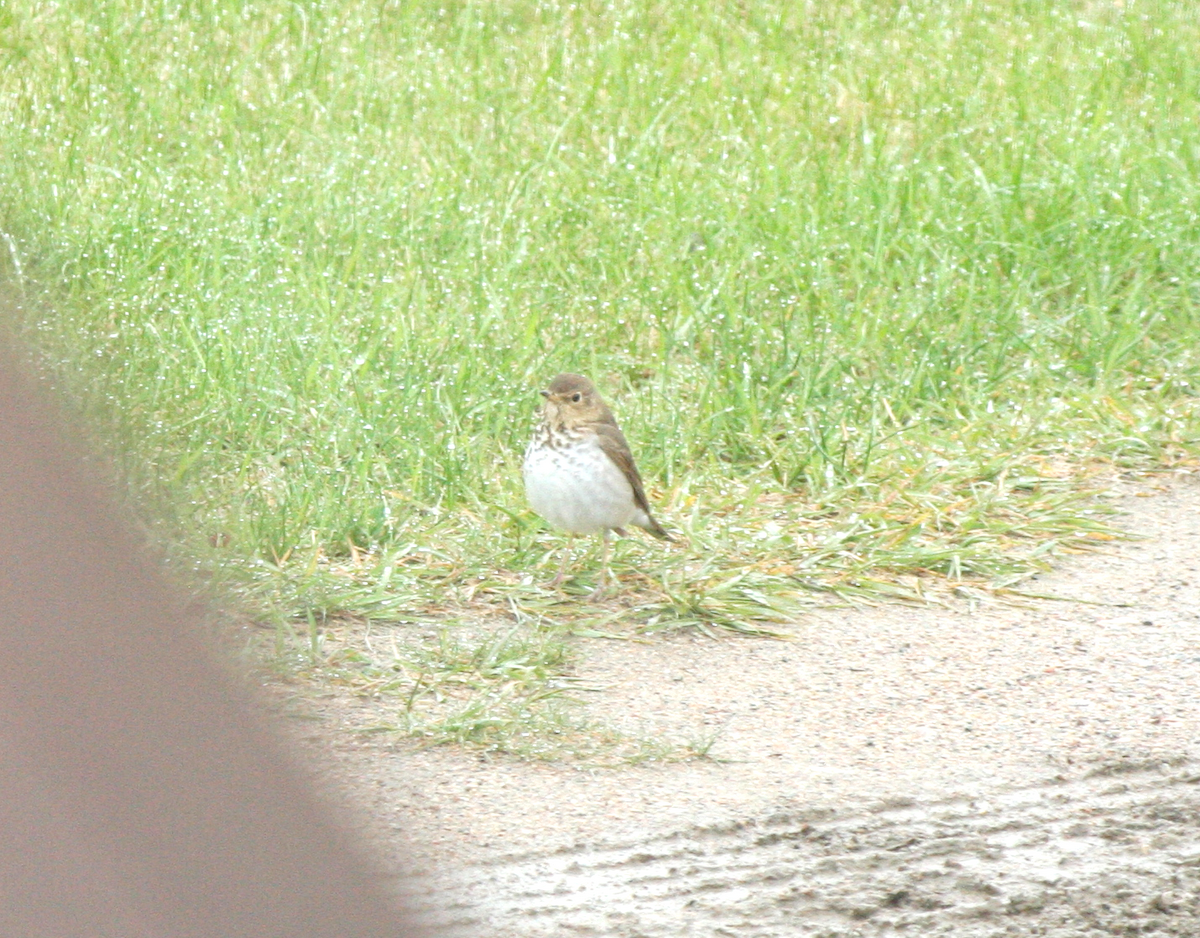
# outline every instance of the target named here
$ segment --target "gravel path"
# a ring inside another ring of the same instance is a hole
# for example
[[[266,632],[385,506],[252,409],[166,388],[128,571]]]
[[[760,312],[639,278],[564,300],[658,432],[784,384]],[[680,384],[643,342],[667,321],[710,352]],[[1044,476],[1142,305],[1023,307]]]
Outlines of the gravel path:
[[[823,610],[796,624],[797,642],[683,636],[646,643],[586,641],[582,678],[605,689],[590,706],[611,721],[684,739],[716,736],[709,761],[589,771],[412,747],[346,733],[369,704],[332,700],[308,739],[323,773],[365,810],[365,824],[386,852],[419,874],[438,870],[438,886],[413,899],[451,934],[527,935],[704,936],[1047,935],[1200,935],[1200,739],[1200,483],[1182,475],[1116,483],[1118,523],[1142,538],[1069,559],[1027,588],[1072,599],[956,610],[894,607]]]

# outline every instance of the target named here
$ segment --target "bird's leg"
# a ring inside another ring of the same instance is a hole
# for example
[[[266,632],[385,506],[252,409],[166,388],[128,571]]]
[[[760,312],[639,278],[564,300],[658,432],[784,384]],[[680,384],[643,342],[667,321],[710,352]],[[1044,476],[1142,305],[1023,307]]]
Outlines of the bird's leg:
[[[603,596],[607,590],[609,579],[617,583],[617,579],[610,569],[611,549],[611,532],[607,528],[603,530],[603,555],[600,579],[598,585],[589,598],[595,599]]]
[[[563,555],[556,576],[550,584],[551,588],[558,588],[563,581],[568,561],[570,559],[573,537],[569,535],[566,544],[563,549]]]

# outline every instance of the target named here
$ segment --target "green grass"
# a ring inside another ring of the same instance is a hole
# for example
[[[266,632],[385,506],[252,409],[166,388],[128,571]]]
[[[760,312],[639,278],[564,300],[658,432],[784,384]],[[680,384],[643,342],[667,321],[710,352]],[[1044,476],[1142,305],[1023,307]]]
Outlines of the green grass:
[[[926,600],[1010,590],[1056,555],[1110,536],[1088,483],[1106,467],[1157,468],[1195,460],[1200,379],[1200,13],[1192,3],[812,3],[610,4],[100,0],[11,0],[0,9],[0,261],[41,368],[84,415],[183,578],[211,580],[259,617],[307,631],[307,622],[378,622],[393,628],[506,620],[530,642],[545,628],[606,635],[687,627],[773,633],[821,598]],[[566,596],[545,591],[559,543],[524,506],[518,466],[540,386],[562,369],[593,375],[618,411],[665,524],[684,535],[676,547],[630,539],[615,554],[628,589],[606,605],[582,601],[599,570],[592,552]],[[528,698],[571,667],[547,652]]]
[[[531,629],[477,623],[416,633],[346,621],[333,621],[317,629],[315,621],[306,636],[279,629],[276,656],[270,661],[289,680],[307,681],[335,694],[343,690],[374,702],[367,718],[354,728],[359,733],[400,733],[430,744],[456,743],[531,759],[569,759],[594,765],[614,765],[704,757],[712,744],[708,739],[671,741],[621,729],[587,716],[579,697],[597,691],[564,674],[577,656],[561,630]]]

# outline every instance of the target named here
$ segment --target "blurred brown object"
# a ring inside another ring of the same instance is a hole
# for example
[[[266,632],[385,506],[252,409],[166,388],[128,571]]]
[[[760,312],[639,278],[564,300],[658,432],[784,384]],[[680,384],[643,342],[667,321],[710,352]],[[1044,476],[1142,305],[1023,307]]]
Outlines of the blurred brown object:
[[[382,872],[336,822],[288,759],[279,740],[256,714],[263,712],[231,674],[132,537],[111,497],[87,469],[80,448],[61,431],[59,416],[24,371],[0,328],[0,934],[8,938],[191,936],[210,938],[363,938],[415,934],[403,924]]]

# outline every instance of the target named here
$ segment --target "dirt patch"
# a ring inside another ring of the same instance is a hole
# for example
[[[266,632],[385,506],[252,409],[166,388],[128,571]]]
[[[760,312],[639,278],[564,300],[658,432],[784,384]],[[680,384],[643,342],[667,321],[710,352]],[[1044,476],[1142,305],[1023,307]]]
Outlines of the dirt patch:
[[[1200,909],[1200,776],[1146,772],[1115,782],[1111,778],[997,793],[989,801],[956,799],[880,807],[874,811],[787,811],[739,824],[689,829],[664,836],[485,863],[457,875],[453,887],[424,896],[422,903],[443,934],[667,936],[686,935],[952,935],[956,936],[1129,934],[1194,936]]]
[[[1064,598],[1009,606],[825,609],[796,624],[795,642],[682,636],[645,643],[586,640],[582,678],[601,689],[588,704],[594,713],[631,729],[711,744],[711,760],[600,770],[512,761],[449,750],[415,750],[408,744],[351,733],[374,704],[333,698],[317,704],[321,720],[304,734],[322,773],[364,810],[363,824],[393,859],[437,879],[416,901],[451,934],[526,935],[1045,935],[1200,934],[1200,776],[1195,768],[1200,730],[1200,484],[1182,476],[1113,483],[1118,524],[1142,538],[1069,559],[1027,589]]]

